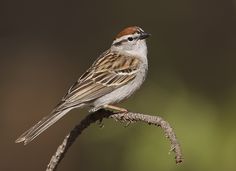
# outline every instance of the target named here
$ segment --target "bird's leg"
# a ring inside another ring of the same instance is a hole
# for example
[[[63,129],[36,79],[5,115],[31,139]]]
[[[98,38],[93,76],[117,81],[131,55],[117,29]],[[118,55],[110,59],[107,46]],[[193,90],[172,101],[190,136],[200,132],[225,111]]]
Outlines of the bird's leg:
[[[124,113],[128,112],[128,110],[124,108],[119,107],[111,105],[104,105],[104,108],[110,110],[115,110],[115,111]]]

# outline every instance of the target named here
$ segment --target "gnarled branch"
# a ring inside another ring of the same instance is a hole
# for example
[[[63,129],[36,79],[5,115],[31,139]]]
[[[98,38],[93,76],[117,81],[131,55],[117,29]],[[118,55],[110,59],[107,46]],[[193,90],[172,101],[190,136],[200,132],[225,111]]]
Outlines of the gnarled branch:
[[[178,142],[175,134],[169,123],[162,118],[158,116],[153,116],[137,113],[130,112],[124,113],[117,113],[103,109],[102,109],[88,115],[76,126],[71,131],[64,139],[62,144],[58,147],[56,152],[52,157],[47,167],[46,171],[55,171],[60,162],[64,157],[66,153],[69,148],[74,142],[76,139],[82,132],[85,129],[91,124],[97,121],[102,121],[102,119],[107,118],[112,118],[118,121],[131,123],[139,121],[153,125],[161,127],[164,132],[166,137],[170,140],[171,145],[171,149],[175,154],[175,159],[176,163],[181,163],[183,159],[182,156],[180,145]]]

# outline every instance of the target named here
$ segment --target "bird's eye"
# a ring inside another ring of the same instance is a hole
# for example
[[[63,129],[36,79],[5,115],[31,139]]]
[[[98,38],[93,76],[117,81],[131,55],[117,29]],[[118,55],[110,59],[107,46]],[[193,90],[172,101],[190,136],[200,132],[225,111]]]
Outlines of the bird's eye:
[[[132,37],[128,37],[129,42],[130,41],[133,41],[133,38]]]

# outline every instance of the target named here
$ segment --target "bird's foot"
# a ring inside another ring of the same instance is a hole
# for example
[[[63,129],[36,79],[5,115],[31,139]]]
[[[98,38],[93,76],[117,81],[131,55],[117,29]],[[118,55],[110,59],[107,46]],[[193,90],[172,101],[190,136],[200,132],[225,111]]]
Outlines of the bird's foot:
[[[127,109],[115,106],[111,105],[104,105],[103,108],[106,109],[114,111],[121,113],[126,113],[129,111]]]

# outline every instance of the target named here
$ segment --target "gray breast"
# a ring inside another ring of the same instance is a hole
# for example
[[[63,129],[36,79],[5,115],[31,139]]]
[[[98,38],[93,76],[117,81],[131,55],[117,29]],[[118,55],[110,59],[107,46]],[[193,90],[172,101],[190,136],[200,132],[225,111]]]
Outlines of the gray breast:
[[[103,105],[116,103],[130,96],[131,95],[141,86],[145,79],[147,71],[147,63],[146,63],[141,66],[139,72],[137,72],[137,75],[134,80],[133,80],[129,83],[115,90],[110,93],[99,98],[95,101],[94,100],[93,106],[96,108],[102,107]]]

